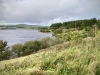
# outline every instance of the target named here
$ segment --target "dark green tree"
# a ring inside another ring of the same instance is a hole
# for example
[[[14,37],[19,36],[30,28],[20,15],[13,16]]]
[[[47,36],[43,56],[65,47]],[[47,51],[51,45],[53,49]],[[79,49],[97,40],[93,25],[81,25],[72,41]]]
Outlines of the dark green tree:
[[[9,51],[10,53],[9,48],[6,41],[0,40],[0,60],[9,59],[10,55],[10,54]]]
[[[22,56],[23,51],[23,47],[22,44],[16,44],[12,46],[12,50],[11,50],[13,53],[13,55],[11,56],[18,57]]]
[[[55,23],[51,25],[50,28],[51,29],[57,29],[62,26],[62,23]]]
[[[35,52],[41,49],[41,42],[36,40],[34,41],[30,41],[26,42],[23,46],[23,56],[31,54],[34,52]]]

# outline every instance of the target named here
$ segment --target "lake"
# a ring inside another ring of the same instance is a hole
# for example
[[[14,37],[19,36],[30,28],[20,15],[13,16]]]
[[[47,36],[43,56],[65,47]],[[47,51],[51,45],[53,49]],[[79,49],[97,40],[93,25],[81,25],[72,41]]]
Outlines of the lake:
[[[39,30],[0,30],[0,40],[3,40],[8,42],[8,45],[13,45],[18,43],[22,43],[22,44],[26,42],[26,41],[35,40],[40,40],[46,37],[52,37],[52,34],[50,33],[42,33],[37,31]]]

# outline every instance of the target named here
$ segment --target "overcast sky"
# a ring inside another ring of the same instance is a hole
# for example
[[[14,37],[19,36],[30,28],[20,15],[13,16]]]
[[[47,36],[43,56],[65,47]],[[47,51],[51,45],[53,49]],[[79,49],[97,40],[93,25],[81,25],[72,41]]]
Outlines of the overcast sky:
[[[85,19],[94,18],[94,17],[98,19],[100,19],[100,0],[0,0],[0,24],[9,24],[7,23],[11,24],[16,23],[14,24],[18,23],[22,23],[38,25],[51,25],[53,23],[59,22],[72,21],[70,20]]]

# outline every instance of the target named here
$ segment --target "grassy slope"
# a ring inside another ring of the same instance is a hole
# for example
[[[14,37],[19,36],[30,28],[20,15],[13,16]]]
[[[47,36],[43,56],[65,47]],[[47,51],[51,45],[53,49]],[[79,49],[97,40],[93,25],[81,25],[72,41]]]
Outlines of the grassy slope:
[[[54,46],[50,48],[48,48],[42,51],[32,54],[28,56],[23,57],[9,60],[1,61],[0,64],[0,75],[100,75],[100,44],[100,34],[94,38],[87,38],[80,42],[71,42],[58,45]]]

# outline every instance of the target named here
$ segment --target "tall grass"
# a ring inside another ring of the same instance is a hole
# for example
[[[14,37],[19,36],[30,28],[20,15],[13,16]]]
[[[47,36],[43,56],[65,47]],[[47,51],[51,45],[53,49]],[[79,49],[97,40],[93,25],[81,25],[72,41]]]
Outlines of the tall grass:
[[[23,57],[15,59],[2,61],[0,63],[0,75],[100,75],[100,44],[100,35],[99,33],[96,37],[90,38],[86,38],[80,42],[74,41],[67,42],[62,44],[51,47],[38,52],[34,54],[32,54],[28,56]],[[14,62],[11,62],[12,61]]]

